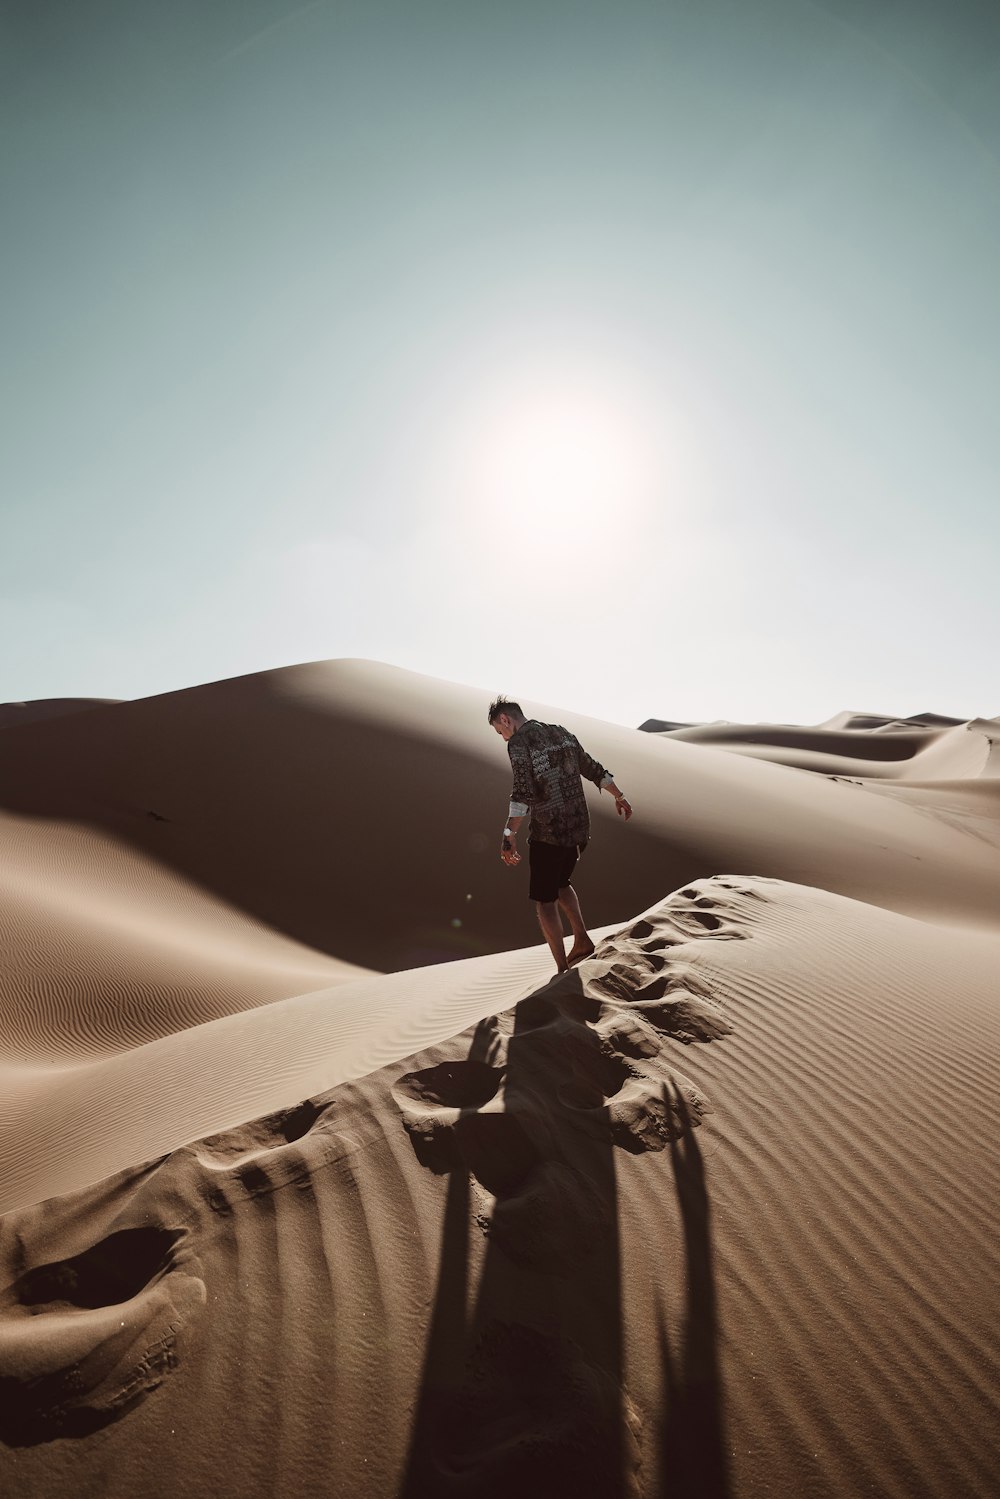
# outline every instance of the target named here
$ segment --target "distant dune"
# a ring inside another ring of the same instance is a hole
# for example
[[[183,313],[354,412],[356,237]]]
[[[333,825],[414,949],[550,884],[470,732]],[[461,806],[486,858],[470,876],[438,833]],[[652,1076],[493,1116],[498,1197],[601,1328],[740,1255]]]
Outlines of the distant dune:
[[[874,715],[844,714],[816,728],[787,725],[757,724],[662,725],[658,720],[647,720],[642,729],[687,742],[708,745],[820,773],[913,780],[926,776],[933,778],[1000,775],[1000,719],[976,719],[966,723],[931,714],[919,720],[890,720]]]
[[[270,671],[131,702],[67,700],[0,707],[0,1492],[14,1496],[407,1496],[690,1496],[995,1496],[1000,1296],[1000,719],[844,712],[817,726],[646,721],[641,732],[521,698],[528,715],[565,724],[614,775],[635,809],[627,825],[588,783],[593,837],[572,878],[598,946],[593,958],[557,977],[519,869],[497,857],[511,783],[506,748],[485,721],[492,694],[365,660],[334,660]]]
[[[112,699],[88,698],[42,699],[21,703],[15,702],[0,704],[0,728],[36,722],[78,713],[119,701]]]

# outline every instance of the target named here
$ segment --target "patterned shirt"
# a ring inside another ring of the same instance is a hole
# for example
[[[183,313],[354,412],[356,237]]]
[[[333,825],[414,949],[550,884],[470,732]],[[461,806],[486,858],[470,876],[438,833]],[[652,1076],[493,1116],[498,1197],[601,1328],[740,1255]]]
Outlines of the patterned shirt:
[[[532,841],[563,846],[578,846],[587,842],[590,834],[590,816],[580,777],[584,776],[600,787],[613,783],[614,776],[583,749],[575,735],[561,725],[543,723],[533,719],[525,722],[506,742],[514,776],[509,816],[530,816],[530,834]]]

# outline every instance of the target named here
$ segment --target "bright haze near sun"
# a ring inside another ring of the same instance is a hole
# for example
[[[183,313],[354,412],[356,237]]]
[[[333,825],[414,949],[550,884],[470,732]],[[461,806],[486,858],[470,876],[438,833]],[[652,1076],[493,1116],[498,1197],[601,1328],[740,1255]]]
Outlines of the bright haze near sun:
[[[550,356],[519,365],[512,363],[484,379],[457,408],[449,468],[460,528],[473,555],[486,557],[489,574],[509,572],[526,583],[549,583],[553,589],[599,583],[615,541],[632,544],[652,521],[657,500],[666,501],[667,470],[656,436],[656,416],[649,393],[623,371],[615,381],[599,368],[559,361]]]

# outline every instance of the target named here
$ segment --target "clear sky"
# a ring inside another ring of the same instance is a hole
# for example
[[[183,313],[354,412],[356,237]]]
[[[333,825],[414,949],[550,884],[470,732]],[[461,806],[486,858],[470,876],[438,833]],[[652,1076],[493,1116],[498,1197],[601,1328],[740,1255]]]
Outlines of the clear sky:
[[[1000,713],[1000,7],[961,0],[450,0],[169,0],[32,0],[0,11],[3,243],[3,512],[0,533],[0,701],[63,696],[138,697],[312,659],[361,656],[630,724],[649,718],[817,722],[844,708],[969,716]]]

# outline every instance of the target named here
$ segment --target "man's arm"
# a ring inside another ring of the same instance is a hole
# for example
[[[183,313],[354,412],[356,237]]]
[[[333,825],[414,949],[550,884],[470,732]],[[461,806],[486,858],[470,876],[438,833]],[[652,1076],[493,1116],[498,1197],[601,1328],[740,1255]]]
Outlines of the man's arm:
[[[530,801],[534,793],[534,788],[530,757],[525,747],[508,741],[508,752],[511,763],[513,779],[511,796],[506,826],[514,836],[530,810]]]
[[[614,785],[613,774],[586,752],[575,735],[571,736],[576,747],[578,768],[581,775],[590,780],[601,789],[618,790]]]
[[[573,739],[577,749],[578,765],[581,775],[593,781],[601,791],[608,790],[613,796],[617,804],[629,805],[614,780],[613,773],[609,771],[585,751],[574,734]]]

